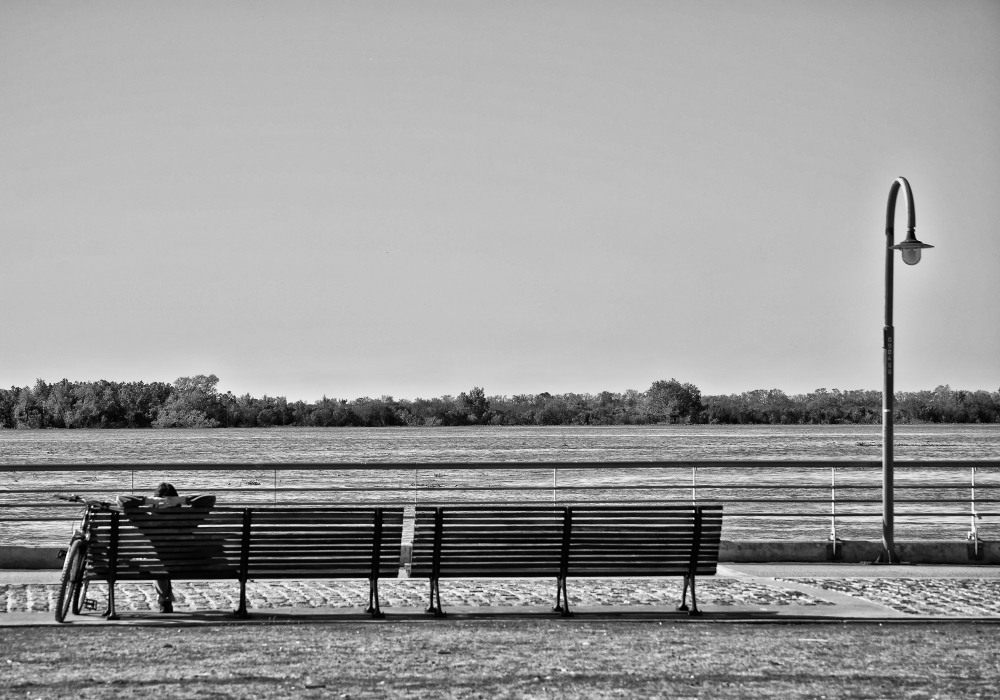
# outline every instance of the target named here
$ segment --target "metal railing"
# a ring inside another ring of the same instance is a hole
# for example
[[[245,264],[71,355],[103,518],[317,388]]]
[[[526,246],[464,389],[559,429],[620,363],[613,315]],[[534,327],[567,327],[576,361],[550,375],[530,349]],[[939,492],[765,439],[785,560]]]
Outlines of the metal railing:
[[[0,542],[5,528],[23,528],[29,523],[52,523],[76,519],[65,510],[77,506],[48,499],[55,493],[106,494],[147,491],[162,478],[175,481],[187,492],[202,491],[228,495],[227,504],[346,504],[351,503],[422,504],[519,502],[524,503],[601,503],[658,501],[724,505],[728,528],[739,527],[751,534],[768,528],[749,525],[747,519],[765,519],[797,527],[794,523],[829,521],[829,536],[835,547],[848,519],[875,521],[881,520],[881,462],[876,460],[730,460],[722,461],[395,463],[227,463],[43,464],[0,465],[0,473],[9,474],[0,490]],[[917,460],[896,462],[896,523],[919,519],[927,525],[956,522],[956,518],[970,518],[968,537],[979,547],[982,519],[1000,517],[1000,460]],[[232,486],[234,475],[249,473],[257,475]]]

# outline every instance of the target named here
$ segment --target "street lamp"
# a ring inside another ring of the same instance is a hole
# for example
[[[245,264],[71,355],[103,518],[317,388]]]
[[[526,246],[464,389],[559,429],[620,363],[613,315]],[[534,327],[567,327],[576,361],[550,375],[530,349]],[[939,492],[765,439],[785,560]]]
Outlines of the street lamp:
[[[915,218],[912,192],[908,181],[900,176],[891,186],[888,200],[886,224],[885,293],[885,310],[883,334],[883,375],[882,444],[883,494],[882,532],[883,550],[875,563],[896,563],[900,560],[894,549],[893,457],[893,400],[894,331],[892,318],[893,308],[893,250],[901,250],[903,262],[914,266],[921,260],[921,249],[934,247],[918,241],[915,237]],[[907,202],[907,237],[901,244],[894,245],[894,222],[896,198],[902,184]]]

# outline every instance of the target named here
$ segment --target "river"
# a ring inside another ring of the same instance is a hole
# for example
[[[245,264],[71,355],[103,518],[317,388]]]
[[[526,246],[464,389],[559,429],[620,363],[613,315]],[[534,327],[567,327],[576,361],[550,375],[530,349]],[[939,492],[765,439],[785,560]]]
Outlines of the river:
[[[84,430],[0,431],[0,465],[24,464],[253,463],[260,467],[196,472],[166,469],[154,472],[107,469],[49,472],[0,472],[0,506],[52,500],[51,494],[16,493],[16,489],[95,490],[95,498],[126,491],[148,492],[161,480],[171,480],[187,493],[215,491],[227,502],[263,503],[275,500],[273,487],[332,486],[361,488],[354,492],[297,494],[296,498],[410,503],[427,495],[412,493],[413,471],[377,469],[377,463],[477,462],[580,462],[580,470],[559,471],[559,492],[539,490],[552,485],[552,469],[513,471],[498,465],[479,471],[420,470],[419,485],[529,487],[534,491],[449,492],[450,498],[556,498],[563,503],[609,495],[616,499],[690,499],[693,478],[699,500],[728,499],[727,510],[774,511],[777,506],[737,501],[776,495],[781,487],[831,483],[830,469],[783,470],[761,469],[679,471],[584,467],[585,463],[660,460],[880,460],[880,426],[698,426],[391,428],[296,428],[189,430]],[[969,483],[969,472],[908,473],[904,462],[915,459],[1000,460],[1000,425],[917,425],[896,427],[897,486],[931,483]],[[830,531],[830,488],[783,491],[818,500],[796,509],[817,513],[811,518],[727,518],[724,536],[735,539],[766,538],[826,539]],[[1,514],[15,521],[0,521],[0,544],[59,544],[67,541],[71,523],[24,521],[60,510],[4,507]],[[924,518],[897,516],[897,539],[915,538],[954,539],[966,536],[970,517]],[[838,498],[880,498],[880,472],[876,469],[838,470]],[[843,539],[878,539],[878,517],[837,519],[837,535]],[[1000,496],[1000,472],[981,468],[976,476],[979,512],[997,512],[995,504],[981,502]],[[369,463],[373,469],[349,471],[272,471],[266,463]],[[957,497],[954,491],[923,489],[897,492],[897,499],[916,497],[928,500]],[[969,511],[968,501],[963,504],[899,505],[897,512],[938,510]],[[1000,518],[988,515],[979,521],[980,537],[995,540],[1000,533]],[[875,514],[880,506],[838,503],[838,514],[860,509]],[[776,487],[775,493],[751,489],[761,484]],[[396,491],[365,492],[373,484]],[[641,487],[652,484],[664,490],[652,491]],[[603,491],[583,490],[598,484]]]

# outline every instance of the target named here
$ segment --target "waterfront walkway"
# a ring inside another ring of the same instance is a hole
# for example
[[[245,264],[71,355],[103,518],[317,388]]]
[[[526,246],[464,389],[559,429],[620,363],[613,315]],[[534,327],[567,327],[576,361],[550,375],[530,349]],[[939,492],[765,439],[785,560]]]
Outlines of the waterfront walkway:
[[[698,580],[699,606],[705,614],[700,620],[728,619],[961,620],[1000,620],[1000,566],[865,566],[845,564],[744,564],[719,566],[719,575]],[[305,618],[362,619],[368,591],[367,580],[289,580],[249,582],[247,589],[249,606],[256,620]],[[678,619],[692,619],[673,611],[680,597],[680,579],[636,578],[632,579],[574,579],[569,582],[570,605],[581,617],[669,615]],[[238,585],[233,581],[175,582],[175,615],[154,614],[156,597],[151,584],[118,583],[116,601],[124,623],[234,621],[225,614],[237,606]],[[552,605],[555,586],[550,580],[503,579],[441,581],[441,593],[445,610],[455,616],[508,616],[544,614]],[[51,611],[57,594],[59,571],[0,571],[0,626],[55,623]],[[427,581],[402,579],[379,581],[382,608],[389,616],[426,617],[422,612],[427,603]],[[92,612],[69,618],[76,624],[111,624]],[[96,583],[87,594],[102,607],[106,599],[106,586]]]

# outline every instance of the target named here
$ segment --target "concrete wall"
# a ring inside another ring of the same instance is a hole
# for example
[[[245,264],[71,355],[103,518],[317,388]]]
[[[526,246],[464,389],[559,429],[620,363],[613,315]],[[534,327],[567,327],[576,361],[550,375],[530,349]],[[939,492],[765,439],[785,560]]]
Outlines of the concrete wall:
[[[720,561],[734,563],[798,562],[811,563],[841,561],[847,563],[872,562],[881,554],[881,541],[838,541],[835,549],[832,542],[782,541],[722,541],[720,549]],[[1000,564],[1000,543],[980,543],[978,553],[972,543],[964,541],[925,541],[921,542],[896,542],[897,553],[905,562],[917,564]],[[403,543],[401,561],[404,565],[410,562],[412,544]]]
[[[841,541],[834,547],[831,542],[777,541],[722,541],[719,561],[734,563],[801,562],[820,562],[841,561],[847,563],[870,562],[875,560],[881,552],[881,543],[869,541]],[[898,554],[904,562],[918,564],[1000,564],[1000,542],[980,543],[978,556],[972,543],[964,541],[926,541],[922,542],[900,542],[896,544]],[[0,546],[0,569],[61,569],[63,562],[60,553],[64,548],[52,547]],[[407,542],[403,547],[401,563],[409,563],[411,555],[411,545]]]
[[[720,550],[720,561],[735,563],[800,562],[830,562],[841,561],[847,563],[872,562],[881,554],[881,541],[838,541],[835,548],[833,542],[767,541],[723,541]],[[896,542],[896,552],[904,562],[918,564],[1000,564],[1000,543],[979,543],[978,553],[973,543],[965,541],[923,541],[919,542]]]
[[[61,569],[63,565],[63,559],[59,552],[64,552],[66,548],[51,547],[6,546],[0,546],[0,569]]]

